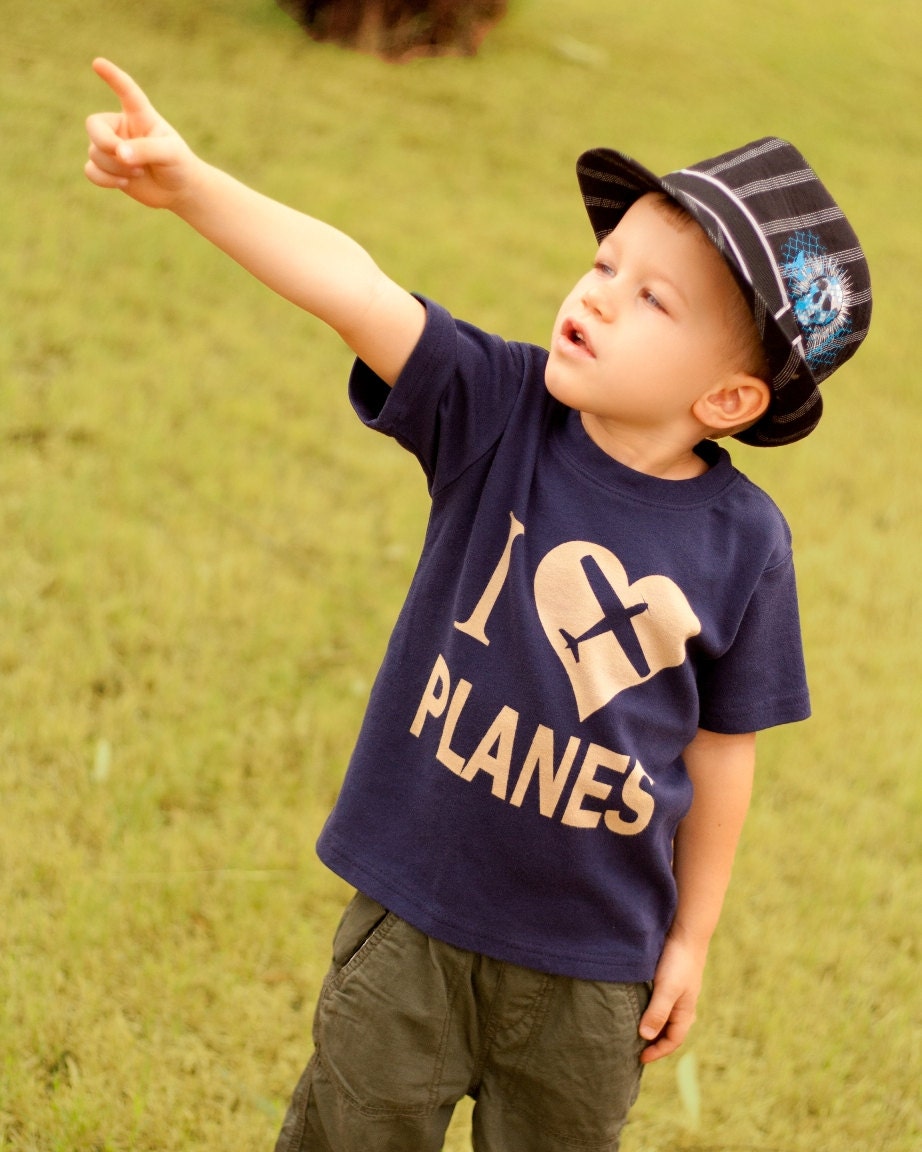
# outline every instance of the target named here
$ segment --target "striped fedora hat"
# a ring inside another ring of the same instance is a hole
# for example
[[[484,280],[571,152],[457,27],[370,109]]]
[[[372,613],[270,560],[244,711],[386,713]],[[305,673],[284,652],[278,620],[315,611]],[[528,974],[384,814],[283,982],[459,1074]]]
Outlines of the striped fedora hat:
[[[871,311],[870,274],[860,243],[840,208],[798,150],[785,140],[769,137],[659,178],[622,152],[600,148],[583,153],[577,164],[577,176],[587,212],[598,240],[611,231],[634,201],[647,192],[660,191],[675,199],[697,220],[729,264],[752,311],[768,357],[773,398],[766,415],[737,438],[753,445],[772,446],[795,442],[814,429],[822,413],[819,384],[854,353],[867,333]]]

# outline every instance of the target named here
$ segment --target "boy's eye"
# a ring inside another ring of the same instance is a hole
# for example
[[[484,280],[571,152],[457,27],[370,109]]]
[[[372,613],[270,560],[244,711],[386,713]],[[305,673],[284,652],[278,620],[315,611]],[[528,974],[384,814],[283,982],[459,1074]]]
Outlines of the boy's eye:
[[[644,301],[654,308],[660,311],[665,311],[663,306],[655,295],[648,290],[644,290],[641,294]]]
[[[596,261],[594,265],[594,271],[603,276],[609,278],[615,276],[615,271],[612,266],[602,261]]]

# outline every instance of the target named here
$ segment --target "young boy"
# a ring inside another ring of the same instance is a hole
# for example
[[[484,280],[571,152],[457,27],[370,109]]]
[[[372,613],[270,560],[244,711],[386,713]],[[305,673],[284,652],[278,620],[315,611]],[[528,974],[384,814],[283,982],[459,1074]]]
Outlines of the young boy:
[[[275,290],[335,328],[358,356],[349,386],[360,419],[395,437],[419,458],[433,506],[419,567],[385,655],[340,796],[318,842],[320,858],[358,890],[341,923],[315,1017],[315,1051],[297,1088],[276,1148],[281,1151],[438,1150],[456,1101],[474,1096],[473,1141],[478,1152],[615,1149],[644,1065],[676,1050],[692,1025],[710,938],[718,919],[753,782],[756,730],[809,715],[788,527],[771,500],[734,469],[718,437],[774,446],[805,437],[821,416],[818,384],[857,349],[870,317],[870,282],[858,240],[826,190],[794,147],[772,137],[660,179],[618,152],[589,151],[577,165],[583,198],[600,244],[594,263],[563,302],[548,351],[488,335],[396,286],[346,235],[253,192],[196,157],[127,75],[102,59],[93,67],[121,99],[121,112],[89,117],[89,180],[179,216]]]

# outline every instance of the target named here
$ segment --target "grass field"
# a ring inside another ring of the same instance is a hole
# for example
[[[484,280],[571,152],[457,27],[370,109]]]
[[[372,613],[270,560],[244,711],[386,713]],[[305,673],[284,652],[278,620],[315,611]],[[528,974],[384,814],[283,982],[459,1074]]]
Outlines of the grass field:
[[[899,0],[845,0],[833,9],[772,0],[755,7],[718,0],[627,5],[588,0],[518,0],[475,58],[393,65],[312,43],[268,0],[58,0],[52,5],[4,0],[0,48],[0,908],[0,1149],[16,1152],[251,1152],[271,1148],[289,1093],[309,1052],[309,1020],[345,889],[315,861],[313,839],[336,794],[369,686],[414,564],[427,510],[422,474],[398,447],[360,429],[343,395],[349,357],[332,336],[261,288],[176,222],[94,189],[82,177],[85,114],[111,103],[88,63],[102,53],[130,68],[197,149],[261,189],[352,231],[394,277],[484,326],[524,340],[545,340],[559,300],[593,251],[572,171],[580,149],[610,143],[663,171],[771,132],[793,138],[839,196],[869,251],[877,310],[868,347],[828,385],[826,415],[815,437],[775,453],[738,448],[734,459],[784,507],[795,533],[815,718],[761,737],[757,792],[686,1058],[652,1066],[623,1143],[624,1152],[913,1152],[922,1147],[922,1058],[919,660],[922,395],[911,355],[921,310],[922,8]],[[446,1147],[469,1148],[461,1115]]]

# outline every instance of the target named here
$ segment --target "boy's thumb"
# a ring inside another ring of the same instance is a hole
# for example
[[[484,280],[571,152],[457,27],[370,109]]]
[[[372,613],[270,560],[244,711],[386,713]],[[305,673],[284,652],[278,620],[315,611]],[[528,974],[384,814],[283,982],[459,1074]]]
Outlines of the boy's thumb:
[[[641,1022],[639,1032],[640,1036],[645,1040],[651,1041],[657,1038],[662,1029],[662,1026],[657,1026],[651,1021],[644,1017]]]
[[[656,1039],[667,1025],[672,1005],[667,997],[659,995],[655,991],[646,1010],[642,1016],[639,1027],[639,1033],[642,1038],[649,1041]]]
[[[120,162],[131,167],[145,167],[150,165],[167,166],[176,164],[179,158],[176,140],[167,136],[149,136],[120,141],[115,152]]]

